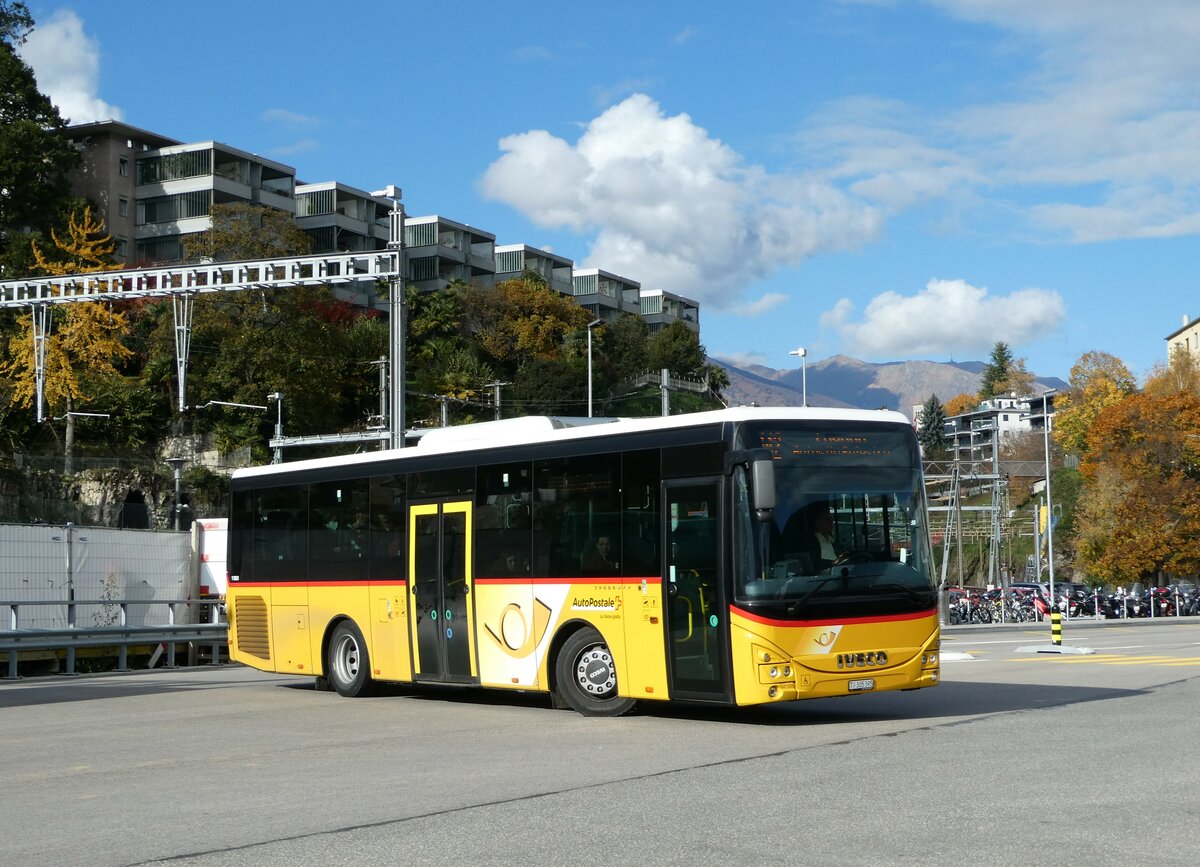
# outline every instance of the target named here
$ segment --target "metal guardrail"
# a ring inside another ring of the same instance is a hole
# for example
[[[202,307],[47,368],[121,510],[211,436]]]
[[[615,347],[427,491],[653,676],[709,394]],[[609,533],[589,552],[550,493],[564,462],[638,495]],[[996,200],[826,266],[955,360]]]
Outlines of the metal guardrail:
[[[212,645],[212,664],[218,664],[220,647],[227,644],[227,624],[219,622],[220,599],[181,600],[110,599],[74,600],[0,601],[0,606],[9,608],[8,629],[0,630],[0,653],[8,653],[7,679],[18,679],[18,653],[23,650],[48,650],[67,649],[65,673],[75,674],[76,649],[118,647],[118,671],[128,671],[128,647],[161,645],[165,647],[168,667],[175,667],[176,643],[195,643]],[[46,606],[66,607],[68,626],[63,628],[20,628],[20,608]],[[75,609],[80,606],[102,606],[114,609],[119,622],[111,625],[80,627],[75,625]],[[135,626],[127,623],[129,605],[167,605],[167,623]],[[176,606],[207,606],[211,623],[176,624],[175,619]]]

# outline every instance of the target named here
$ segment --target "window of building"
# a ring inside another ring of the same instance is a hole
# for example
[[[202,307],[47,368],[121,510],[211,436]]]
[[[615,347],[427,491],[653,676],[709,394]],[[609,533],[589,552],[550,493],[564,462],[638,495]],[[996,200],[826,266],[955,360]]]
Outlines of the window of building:
[[[438,236],[436,224],[432,223],[405,225],[405,245],[411,247],[435,245]]]
[[[128,205],[129,203],[127,198],[121,197],[118,202],[118,215],[124,217],[128,216]]]
[[[117,256],[122,258],[126,258],[128,254],[128,239],[123,237],[116,237],[116,247],[115,251]]]
[[[124,157],[120,157],[118,161],[118,167],[119,175],[123,177],[129,177],[129,163],[128,159]]]

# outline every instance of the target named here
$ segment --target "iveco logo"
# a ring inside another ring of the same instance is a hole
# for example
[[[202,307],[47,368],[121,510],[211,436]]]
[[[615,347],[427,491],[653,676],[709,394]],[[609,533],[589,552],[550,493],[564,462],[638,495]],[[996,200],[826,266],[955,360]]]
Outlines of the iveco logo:
[[[837,654],[837,667],[848,669],[887,665],[888,657],[886,651],[870,651],[866,652]]]

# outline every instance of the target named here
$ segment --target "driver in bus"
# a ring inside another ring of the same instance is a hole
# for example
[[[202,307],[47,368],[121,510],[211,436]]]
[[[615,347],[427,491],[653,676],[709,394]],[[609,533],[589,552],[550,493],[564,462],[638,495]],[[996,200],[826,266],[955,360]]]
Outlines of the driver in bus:
[[[838,561],[840,555],[834,546],[832,514],[827,505],[821,503],[813,512],[812,532],[808,541],[807,550],[815,566],[819,569],[828,568]]]

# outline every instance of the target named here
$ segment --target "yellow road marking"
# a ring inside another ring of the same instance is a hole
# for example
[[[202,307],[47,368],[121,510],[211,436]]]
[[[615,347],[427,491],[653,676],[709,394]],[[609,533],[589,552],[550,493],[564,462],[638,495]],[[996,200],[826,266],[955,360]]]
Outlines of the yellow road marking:
[[[1061,656],[1051,653],[1044,653],[1030,656],[1014,658],[1008,661],[1017,662],[1039,661],[1048,658],[1061,664],[1082,664],[1093,663],[1109,665],[1157,665],[1177,667],[1200,665],[1200,657],[1143,656],[1139,657],[1133,657],[1113,655],[1090,655],[1085,657]]]

